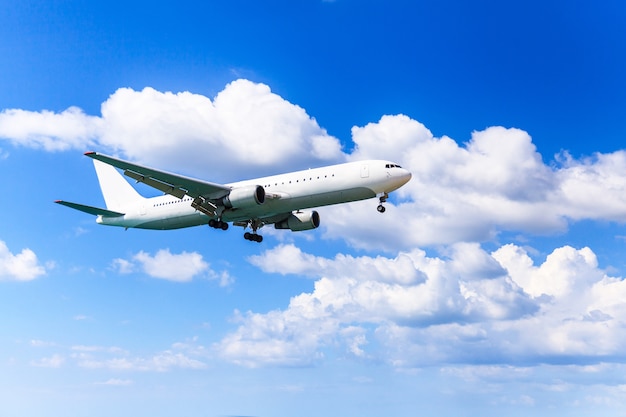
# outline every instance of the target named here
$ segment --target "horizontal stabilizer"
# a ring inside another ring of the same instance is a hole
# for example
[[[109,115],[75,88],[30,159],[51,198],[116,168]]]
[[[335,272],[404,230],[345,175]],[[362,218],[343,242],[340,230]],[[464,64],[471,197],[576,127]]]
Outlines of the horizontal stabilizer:
[[[124,213],[121,213],[96,207],[79,204],[65,201],[61,200],[58,200],[54,202],[74,209],[80,211],[93,215],[100,215],[106,217],[117,217],[124,216]]]

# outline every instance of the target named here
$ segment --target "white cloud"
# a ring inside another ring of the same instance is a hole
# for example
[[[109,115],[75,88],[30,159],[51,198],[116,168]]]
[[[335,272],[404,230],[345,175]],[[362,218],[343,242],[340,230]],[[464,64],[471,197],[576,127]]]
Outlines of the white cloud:
[[[328,259],[303,252],[294,245],[281,245],[249,259],[264,272],[305,275],[315,280],[314,291],[293,297],[286,309],[264,313],[247,312],[235,315],[239,326],[215,346],[223,357],[248,366],[309,364],[324,357],[327,346],[341,345],[345,353],[364,359],[378,355],[396,366],[409,367],[423,363],[480,361],[496,363],[509,358],[520,363],[582,357],[591,362],[619,357],[626,346],[623,328],[626,312],[621,303],[626,291],[623,279],[606,276],[590,248],[559,247],[537,265],[523,248],[508,244],[489,254],[476,242],[495,239],[503,230],[539,234],[565,231],[569,222],[587,219],[626,222],[626,151],[619,151],[577,159],[564,152],[546,163],[527,132],[495,126],[473,133],[466,144],[447,137],[436,137],[422,124],[403,115],[384,116],[377,122],[352,129],[354,152],[342,154],[340,144],[301,108],[272,93],[268,86],[238,79],[212,99],[194,93],[163,93],[150,88],[139,91],[119,89],[102,106],[102,117],[89,116],[74,107],[61,113],[6,110],[0,114],[0,136],[16,144],[49,150],[78,149],[93,146],[166,169],[186,171],[211,180],[229,180],[338,161],[385,158],[398,162],[413,173],[412,181],[395,193],[384,216],[375,212],[375,200],[320,209],[325,237],[347,240],[353,247],[382,250],[393,255],[376,257],[340,255]],[[186,282],[200,276],[228,285],[233,280],[227,272],[215,272],[199,253],[160,251],[154,254],[140,252],[128,259],[115,259],[112,266],[121,273],[142,272],[160,279]],[[28,248],[14,256],[0,241],[0,278],[31,279],[46,272]],[[194,364],[192,355],[169,351],[145,360],[122,356],[94,363],[113,368],[159,368],[159,364]],[[440,247],[440,257],[431,257],[417,247]]]
[[[86,115],[75,107],[60,113],[8,109],[0,114],[0,136],[14,143],[51,150],[96,148],[155,166],[217,181],[233,180],[346,160],[387,158],[399,163],[413,172],[413,179],[395,194],[401,198],[395,206],[389,202],[387,214],[380,215],[375,212],[376,200],[321,209],[325,237],[343,239],[360,248],[394,251],[426,246],[495,239],[500,231],[508,231],[544,234],[565,231],[569,222],[586,219],[625,222],[626,218],[626,151],[619,151],[576,159],[564,152],[546,164],[527,132],[497,126],[474,132],[467,143],[461,144],[446,136],[437,138],[422,124],[403,115],[385,115],[377,122],[351,129],[355,148],[351,154],[342,153],[339,141],[330,135],[303,109],[272,92],[268,86],[241,79],[228,84],[213,100],[200,94],[161,92],[149,87],[140,91],[120,88],[102,104],[100,117]]]
[[[135,265],[130,261],[121,258],[117,258],[112,261],[112,269],[117,271],[118,273],[123,274],[129,274],[135,271]]]
[[[51,347],[56,346],[56,344],[52,342],[44,341],[36,339],[34,339],[30,341],[30,346],[39,348],[42,347]]]
[[[35,361],[31,361],[31,365],[35,367],[52,368],[59,368],[65,363],[65,359],[62,355],[55,354],[50,357],[46,357]]]
[[[102,122],[100,118],[86,115],[80,108],[71,107],[60,113],[56,113],[49,111],[34,112],[17,109],[7,109],[0,112],[0,138],[5,138],[15,144],[35,148],[40,148],[50,151],[58,151],[88,147],[96,143],[96,139],[100,136],[102,129]]]
[[[11,253],[5,242],[0,241],[0,281],[4,280],[27,281],[32,280],[46,273],[45,268],[39,264],[36,254],[31,249],[23,249],[20,253],[16,254]]]
[[[133,381],[129,379],[124,379],[112,378],[108,380],[103,382],[96,383],[96,385],[117,386],[128,386],[133,384]]]
[[[269,273],[292,274],[308,275],[314,277],[319,276],[320,271],[330,272],[335,275],[348,274],[370,278],[374,277],[386,281],[407,284],[425,281],[425,275],[415,268],[414,261],[410,254],[400,254],[396,259],[390,259],[380,256],[375,258],[367,257],[355,257],[343,254],[339,254],[332,260],[304,253],[293,244],[284,244],[268,250],[261,255],[250,256],[249,261],[254,265]]]
[[[144,272],[152,277],[181,282],[191,281],[195,275],[205,272],[208,268],[208,264],[203,260],[202,255],[196,252],[183,252],[179,254],[174,254],[170,253],[169,249],[161,249],[153,256],[142,251],[133,256],[133,260],[140,264]]]
[[[204,260],[202,255],[196,252],[188,252],[184,251],[179,254],[172,254],[169,249],[162,249],[157,251],[154,255],[141,251],[133,256],[130,260],[118,258],[112,261],[112,268],[122,274],[126,274],[141,271],[151,277],[161,279],[177,282],[189,282],[198,276],[217,281],[220,286],[224,287],[230,285],[234,282],[234,278],[226,271],[218,272],[211,269],[209,264]]]
[[[87,116],[78,108],[71,108],[61,113],[46,111],[36,112],[14,109],[4,110],[0,115],[0,136],[16,144],[53,151],[70,149],[85,150],[94,146],[98,150],[119,153],[125,157],[170,170],[182,170],[214,180],[224,181],[242,179],[260,172],[272,173],[344,159],[339,141],[328,134],[300,107],[290,103],[272,92],[268,86],[238,79],[230,84],[212,100],[200,94],[160,92],[148,87],[139,92],[125,87],[118,90],[101,106],[102,117]]]
[[[353,137],[356,147],[349,159],[390,158],[413,172],[413,179],[396,193],[401,199],[383,215],[376,215],[376,201],[367,201],[323,209],[323,221],[327,237],[345,239],[355,247],[392,251],[419,246],[448,244],[460,241],[482,241],[494,239],[500,231],[518,231],[536,234],[543,234],[564,231],[569,221],[587,219],[625,222],[626,218],[626,152],[622,151],[576,160],[564,153],[549,165],[545,164],[528,134],[522,130],[493,127],[472,134],[471,140],[462,146],[448,137],[437,138],[420,123],[405,116],[383,116],[380,121],[361,128],[353,128]]]
[[[209,267],[200,254],[195,252],[183,252],[179,254],[173,254],[167,249],[161,249],[153,256],[145,252],[141,251],[132,257],[132,260],[116,259],[113,262],[113,267],[120,273],[127,274],[139,269],[151,277],[156,278],[179,282],[189,282],[196,276],[206,271]]]
[[[477,244],[454,244],[443,257],[430,257],[420,250],[403,253],[394,258],[336,256],[333,260],[304,253],[291,245],[282,245],[251,258],[251,262],[267,272],[307,274],[316,278],[314,290],[292,298],[287,309],[260,313],[237,314],[239,327],[215,346],[224,358],[246,366],[281,365],[305,365],[322,358],[329,347],[344,345],[344,350],[358,357],[380,355],[379,359],[402,368],[438,363],[533,363],[557,361],[574,363],[578,360],[593,362],[609,361],[622,356],[626,346],[626,335],[623,324],[626,320],[626,309],[621,301],[626,295],[626,281],[608,276],[599,268],[595,254],[589,248],[575,249],[567,246],[554,250],[541,265],[535,265],[525,250],[514,245],[506,245],[489,254]],[[298,267],[285,268],[285,253],[298,261]],[[367,349],[372,342],[385,348]]]
[[[87,346],[73,346],[71,357],[79,367],[87,369],[107,369],[117,371],[165,372],[175,369],[204,369],[208,366],[201,360],[200,354],[204,355],[204,351],[201,346],[194,345],[193,349],[189,344],[174,344],[171,348],[145,357],[133,356],[125,350],[115,347]]]
[[[325,338],[330,338],[338,329],[337,324],[330,317],[326,320],[319,320],[294,306],[286,311],[273,311],[266,314],[248,313],[244,317],[237,313],[236,321],[242,323],[236,331],[228,335],[214,346],[221,357],[240,365],[251,367],[272,365],[279,366],[307,366],[324,357],[319,348]]]

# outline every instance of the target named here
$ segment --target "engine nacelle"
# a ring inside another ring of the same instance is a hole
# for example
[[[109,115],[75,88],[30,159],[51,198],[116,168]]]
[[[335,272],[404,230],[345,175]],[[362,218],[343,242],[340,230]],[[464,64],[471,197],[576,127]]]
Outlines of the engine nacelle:
[[[293,231],[301,231],[314,229],[320,226],[320,217],[317,211],[312,211],[310,212],[299,212],[293,213],[286,219],[282,221],[274,224],[276,229],[289,229]]]
[[[263,187],[259,185],[254,185],[236,188],[233,188],[227,196],[223,197],[222,202],[226,208],[246,208],[263,204],[265,200],[265,191]]]

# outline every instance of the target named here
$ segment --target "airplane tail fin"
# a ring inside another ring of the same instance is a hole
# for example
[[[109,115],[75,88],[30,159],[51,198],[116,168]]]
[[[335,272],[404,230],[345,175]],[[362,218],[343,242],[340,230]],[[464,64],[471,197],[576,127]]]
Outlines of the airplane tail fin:
[[[112,166],[94,159],[93,162],[107,209],[116,212],[125,212],[127,207],[131,204],[144,199],[116,169]]]

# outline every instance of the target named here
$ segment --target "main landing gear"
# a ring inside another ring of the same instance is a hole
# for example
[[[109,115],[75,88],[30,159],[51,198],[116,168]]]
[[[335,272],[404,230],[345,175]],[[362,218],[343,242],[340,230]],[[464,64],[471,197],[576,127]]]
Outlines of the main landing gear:
[[[208,225],[211,227],[216,229],[227,230],[229,226],[227,222],[224,222],[221,220],[210,219]]]
[[[386,210],[386,209],[383,204],[385,203],[388,197],[388,194],[386,193],[378,199],[380,203],[377,207],[377,211],[380,213],[384,213]]]
[[[244,232],[244,239],[255,242],[260,243],[263,241],[263,236],[257,234],[257,230],[265,224],[259,219],[252,219],[254,220],[249,220],[245,227],[250,227],[253,231],[252,233],[248,232]]]
[[[263,241],[263,236],[256,233],[245,232],[244,235],[244,239],[255,242],[260,243]]]

